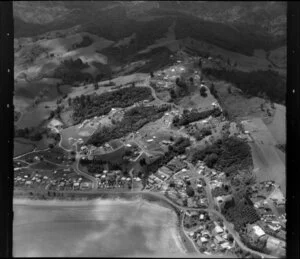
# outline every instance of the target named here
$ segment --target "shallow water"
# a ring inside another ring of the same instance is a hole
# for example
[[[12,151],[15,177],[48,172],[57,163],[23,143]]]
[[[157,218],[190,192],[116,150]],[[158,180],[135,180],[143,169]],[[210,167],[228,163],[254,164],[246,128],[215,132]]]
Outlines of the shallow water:
[[[14,204],[14,208],[15,218],[13,228],[13,256],[88,256],[92,257],[99,256],[137,256],[141,255],[156,256],[160,254],[179,255],[184,253],[182,245],[176,229],[176,215],[172,210],[144,200],[140,199],[134,201],[118,200],[100,200],[84,202],[82,201],[76,202],[44,201],[40,202],[32,201],[22,204]]]

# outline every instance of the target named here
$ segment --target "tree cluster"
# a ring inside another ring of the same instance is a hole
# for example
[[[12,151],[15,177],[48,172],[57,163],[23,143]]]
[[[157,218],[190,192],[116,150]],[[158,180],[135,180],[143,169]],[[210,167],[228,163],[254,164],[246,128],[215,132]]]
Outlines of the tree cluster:
[[[123,119],[118,123],[112,127],[104,127],[99,131],[92,135],[90,139],[87,142],[87,144],[91,144],[96,146],[100,146],[110,140],[115,139],[121,138],[131,132],[137,131],[138,129],[142,127],[149,122],[157,120],[162,117],[169,107],[165,106],[159,107],[150,107],[142,106],[140,107],[135,107],[125,112]]]
[[[84,159],[86,160],[80,160],[80,163],[83,165],[87,166],[87,169],[89,173],[93,174],[102,173],[105,169],[114,170],[122,170],[122,168],[119,164],[110,162],[108,161],[104,161],[97,159],[93,159],[92,161],[88,160]]]
[[[151,163],[147,165],[147,170],[146,170],[148,174],[153,173],[154,173],[161,167],[165,165],[172,160],[175,156],[183,154],[188,146],[190,146],[190,140],[187,138],[181,137],[175,141],[175,143],[171,146],[169,146],[169,150],[161,157],[157,159]]]
[[[239,170],[247,169],[253,165],[252,159],[251,150],[248,144],[240,139],[235,137],[228,137],[218,141],[211,145],[201,150],[195,150],[192,156],[192,162],[195,163],[199,160],[204,161],[210,168],[214,168],[218,170],[223,171],[228,175],[234,175],[238,169]]]
[[[85,95],[77,96],[70,100],[69,104],[71,104],[74,111],[73,115],[73,119],[75,123],[79,123],[86,119],[91,118],[95,116],[101,116],[109,113],[113,107],[120,107],[122,108],[130,106],[137,102],[147,99],[152,101],[151,89],[144,87],[130,87],[110,92],[106,92],[100,95]]]
[[[206,68],[202,71],[208,76],[212,76],[220,80],[223,80],[232,83],[246,94],[259,97],[264,93],[271,101],[284,104],[285,103],[286,85],[286,80],[277,72],[270,70],[265,71],[261,70],[256,71],[246,72],[235,70],[222,70],[211,68]]]
[[[93,42],[93,40],[89,37],[90,36],[84,35],[81,42],[80,43],[76,43],[72,45],[72,48],[73,50],[78,48],[82,48],[90,46]]]
[[[83,63],[81,59],[79,58],[75,60],[71,59],[62,61],[60,65],[56,68],[52,77],[62,79],[64,85],[65,84],[73,84],[76,82],[82,82],[89,83],[93,81],[93,78],[91,74],[87,73],[81,72],[81,70],[89,67],[88,63]]]
[[[222,114],[219,108],[215,108],[215,109],[199,112],[200,111],[194,110],[185,112],[181,117],[177,116],[176,115],[173,119],[173,125],[177,127],[178,126],[186,125],[192,122],[204,119],[210,116],[217,117]]]
[[[238,198],[234,198],[235,201],[233,206],[224,207],[222,211],[227,220],[233,223],[237,231],[241,231],[247,224],[251,224],[259,220],[260,218],[252,204],[248,204],[250,203],[244,197],[242,198]]]

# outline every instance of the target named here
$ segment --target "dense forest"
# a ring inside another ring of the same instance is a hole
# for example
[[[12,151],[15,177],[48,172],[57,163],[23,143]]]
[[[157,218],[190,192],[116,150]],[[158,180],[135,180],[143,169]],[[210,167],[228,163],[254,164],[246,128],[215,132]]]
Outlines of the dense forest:
[[[249,167],[253,166],[252,158],[251,154],[251,150],[248,144],[240,139],[233,137],[229,137],[217,141],[213,144],[201,150],[195,150],[192,155],[192,162],[195,163],[199,160],[204,161],[208,167],[217,169],[225,172],[227,176],[234,176],[237,170],[249,169]]]
[[[196,110],[192,110],[192,111],[185,110],[181,117],[177,116],[176,115],[173,119],[173,125],[175,126],[179,126],[186,125],[192,122],[204,119],[210,116],[212,116],[216,117],[222,114],[219,108],[214,108],[216,109],[204,111],[200,112]]]
[[[265,71],[260,70],[256,71],[246,72],[235,70],[227,71],[229,70],[222,70],[211,68],[204,68],[203,71],[206,76],[212,76],[220,80],[224,80],[233,84],[238,88],[242,90],[246,94],[253,96],[262,97],[265,95],[272,101],[278,103],[285,104],[286,86],[286,81],[277,72],[269,70]]]
[[[117,139],[123,137],[129,133],[136,131],[142,127],[146,124],[152,121],[155,121],[162,117],[169,108],[168,106],[157,107],[153,106],[142,106],[138,107],[135,107],[125,112],[124,116],[122,121],[112,127],[104,127],[93,135],[91,137],[86,144],[91,144],[96,146],[100,146],[108,141],[113,139]]]
[[[161,157],[157,159],[151,163],[146,166],[147,170],[146,170],[148,174],[154,173],[161,167],[165,165],[172,160],[175,156],[185,153],[186,148],[189,146],[190,146],[190,140],[187,138],[182,137],[175,141],[175,143],[171,146],[169,146],[169,150]]]
[[[144,100],[152,100],[151,89],[144,87],[136,87],[132,86],[132,87],[125,88],[115,91],[110,92],[106,92],[100,95],[82,95],[69,100],[69,104],[74,108],[73,119],[75,123],[81,123],[83,120],[91,118],[95,116],[99,116],[104,115],[109,113],[112,108],[117,107],[124,108],[132,105],[136,102]]]
[[[81,72],[81,70],[89,67],[90,66],[86,63],[82,62],[83,61],[79,58],[75,60],[71,59],[62,61],[59,66],[55,69],[53,76],[54,78],[58,78],[62,80],[64,85],[65,84],[73,84],[79,82],[92,82],[93,78],[91,74],[87,73]]]

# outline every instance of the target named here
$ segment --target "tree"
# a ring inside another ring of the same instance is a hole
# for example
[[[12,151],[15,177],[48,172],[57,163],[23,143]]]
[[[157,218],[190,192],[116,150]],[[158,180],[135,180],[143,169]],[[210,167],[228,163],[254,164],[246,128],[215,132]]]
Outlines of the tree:
[[[231,235],[233,234],[228,234],[228,238],[227,238],[230,243],[232,243],[234,240],[233,236]]]
[[[54,148],[54,146],[51,142],[48,146],[50,149]]]
[[[206,157],[204,161],[205,162],[207,166],[211,168],[215,163],[218,159],[218,156],[214,153],[211,154],[207,156]]]
[[[186,187],[186,192],[189,197],[193,197],[195,194],[195,192],[193,188],[189,185],[189,186]]]
[[[192,77],[190,77],[189,80],[192,85],[194,82],[194,78]]]
[[[202,63],[201,58],[199,58],[199,62],[198,65],[199,63],[199,68],[202,69]]]
[[[227,89],[228,93],[231,94],[232,92],[231,86],[230,85]]]
[[[144,158],[140,159],[139,163],[141,166],[145,166],[146,164],[146,160],[147,159]]]
[[[154,76],[154,74],[151,70],[150,75],[150,77],[153,78]]]
[[[170,93],[169,91],[170,95],[170,96],[172,99],[176,99],[176,97],[177,97],[175,92],[174,89],[170,89]]]
[[[174,180],[171,180],[169,184],[169,187],[174,188],[175,187],[175,183]]]
[[[97,82],[95,82],[94,85],[94,90],[98,90],[99,88],[99,86]]]
[[[206,97],[207,95],[206,91],[207,91],[206,87],[202,86],[200,89],[200,94],[202,97]]]

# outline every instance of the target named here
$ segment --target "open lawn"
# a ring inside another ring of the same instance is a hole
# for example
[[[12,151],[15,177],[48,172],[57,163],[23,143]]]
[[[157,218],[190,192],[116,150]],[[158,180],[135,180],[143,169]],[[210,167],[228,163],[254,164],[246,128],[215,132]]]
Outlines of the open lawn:
[[[215,89],[216,89],[221,102],[221,106],[228,112],[231,118],[243,118],[261,117],[266,113],[260,110],[260,105],[266,102],[265,100],[257,97],[247,98],[240,93],[238,89],[234,88],[232,84],[222,81],[214,81]],[[228,93],[228,87],[231,87],[232,94]]]
[[[18,80],[15,84],[15,96],[26,97],[24,98],[34,99],[35,97],[40,95],[42,97],[41,100],[46,101],[50,101],[56,99],[60,94],[57,90],[56,84],[62,80],[45,78],[40,80],[31,82],[27,82],[26,80]],[[68,93],[69,88],[64,87],[64,88],[58,90],[64,94],[64,93]]]
[[[37,163],[30,166],[30,168],[35,169],[51,170],[56,170],[54,169],[59,168],[57,166],[53,164],[46,161],[41,161]]]
[[[282,191],[285,195],[286,183],[286,169],[283,160],[279,154],[279,152],[275,145],[278,144],[266,126],[261,119],[258,118],[250,120],[244,122],[244,128],[249,131],[251,136],[254,140],[254,143],[250,143],[252,154],[254,166],[254,170],[256,174],[258,181],[262,181],[273,180],[280,185]]]
[[[17,140],[15,140],[14,143],[14,156],[18,156],[28,152],[33,151],[35,147],[34,144],[20,142]]]
[[[81,32],[79,33],[71,34],[64,37],[53,38],[49,39],[45,37],[35,42],[29,42],[22,48],[15,52],[15,56],[18,61],[15,65],[15,77],[18,77],[22,73],[26,73],[29,78],[46,75],[51,76],[51,74],[60,64],[61,60],[80,58],[84,63],[89,62],[89,63],[98,62],[105,64],[107,63],[107,57],[98,52],[100,51],[114,43],[114,42],[86,32]],[[80,46],[80,44],[83,40],[84,37],[88,37],[91,41],[87,46]],[[39,52],[35,51],[40,48]],[[77,43],[77,49],[75,46]]]
[[[32,141],[27,139],[21,138],[15,138],[14,141],[14,157],[17,156],[27,153],[34,150],[35,148],[38,150],[42,150],[48,148],[48,144],[51,143],[47,140],[49,139],[43,138],[42,140],[38,141]]]
[[[285,144],[286,142],[286,107],[282,105],[276,104],[275,105],[276,109],[275,110],[275,114],[271,123],[267,124],[266,125],[270,131],[271,133],[278,143],[279,144]]]
[[[61,131],[62,141],[61,143],[63,147],[67,149],[71,149],[74,142],[74,140],[81,138],[85,141],[91,136],[96,129],[96,127],[91,127],[87,125],[81,128],[79,128],[79,125],[76,125],[69,127]]]

